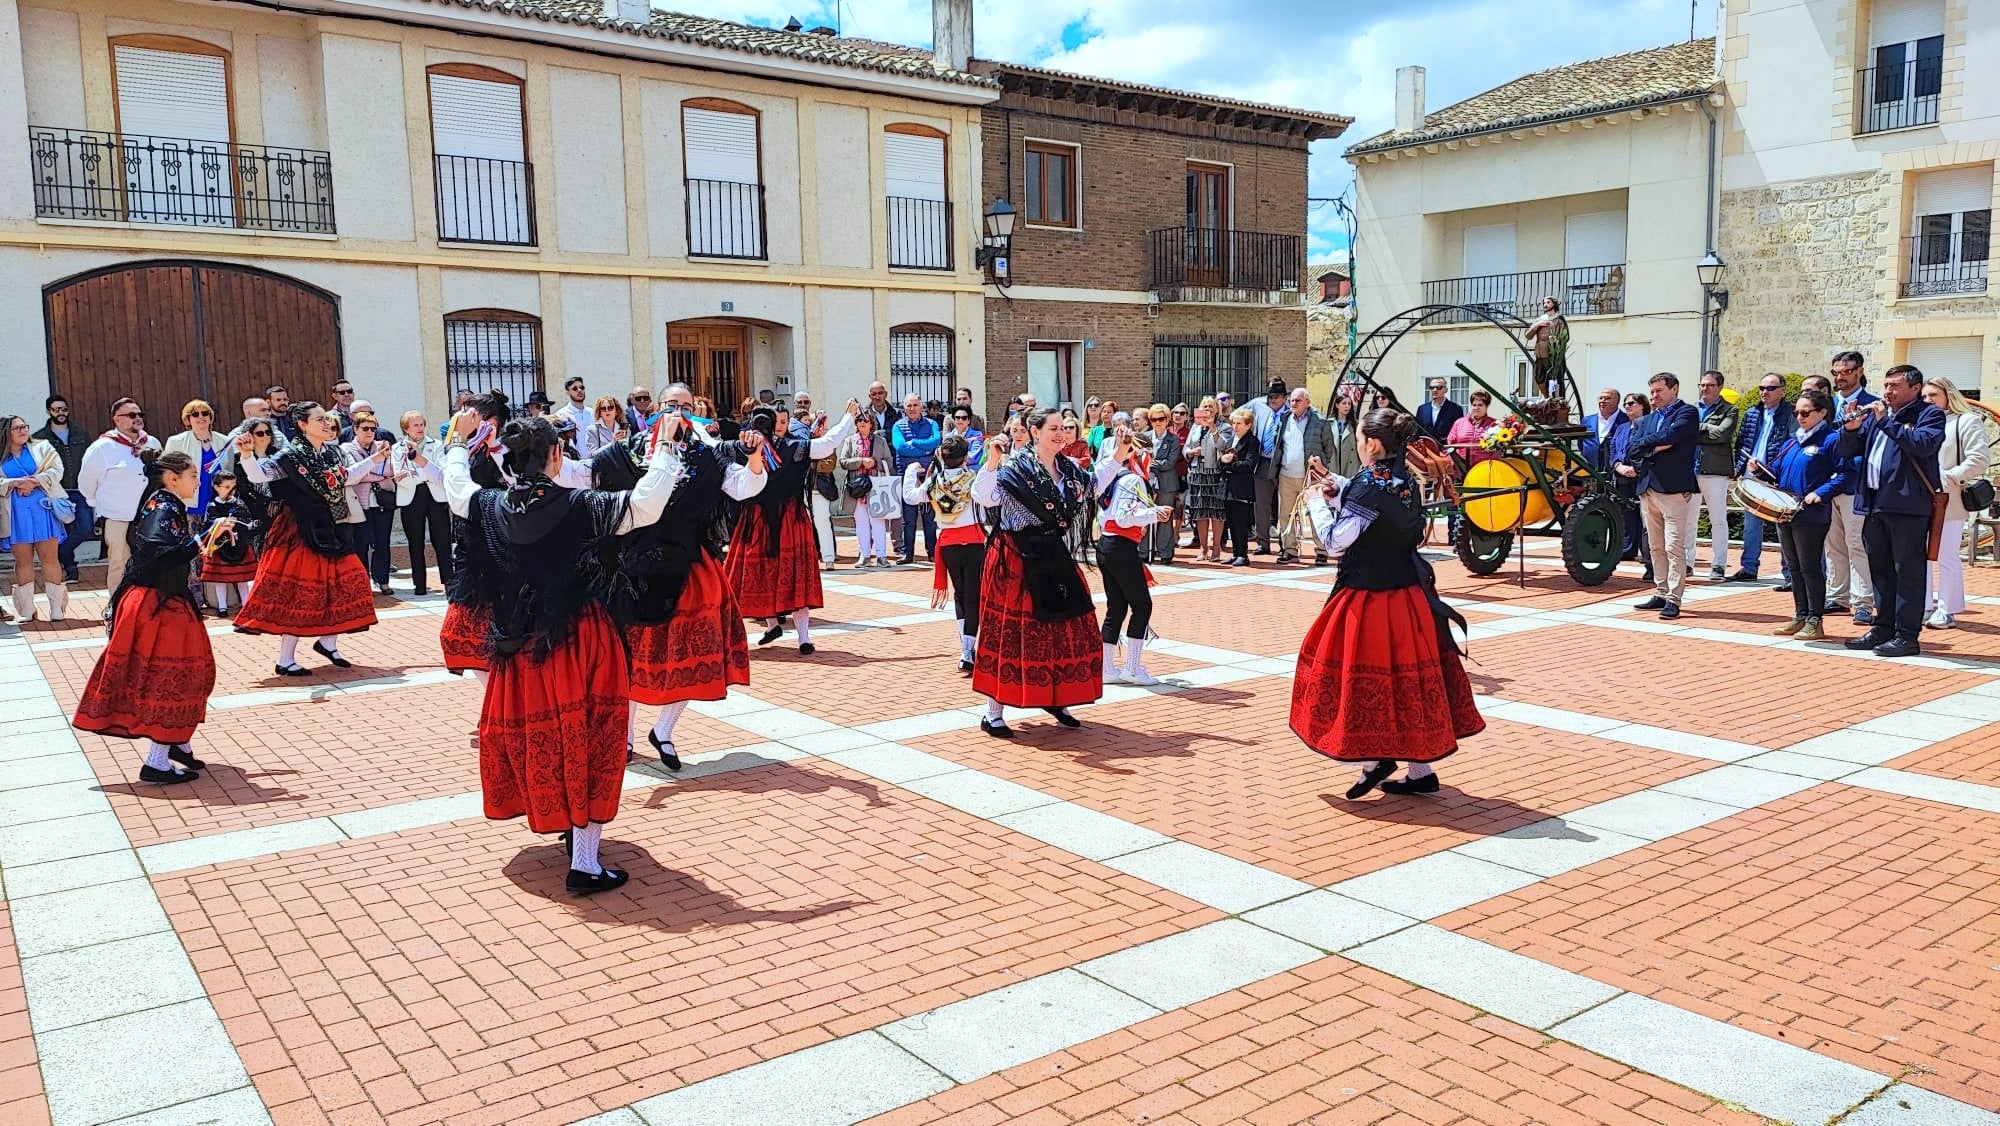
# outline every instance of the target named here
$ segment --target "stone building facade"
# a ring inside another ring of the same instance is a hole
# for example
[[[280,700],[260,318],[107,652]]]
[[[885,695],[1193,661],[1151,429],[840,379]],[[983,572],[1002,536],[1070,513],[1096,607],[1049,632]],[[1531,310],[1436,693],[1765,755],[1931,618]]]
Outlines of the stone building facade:
[[[1720,319],[1721,370],[1743,373],[1745,379],[1768,370],[1805,373],[1823,371],[1831,350],[1854,348],[1871,355],[1880,353],[1878,277],[1883,239],[1892,225],[1888,176],[1875,171],[1726,192],[1722,195],[1717,251],[1728,266],[1729,309]]]

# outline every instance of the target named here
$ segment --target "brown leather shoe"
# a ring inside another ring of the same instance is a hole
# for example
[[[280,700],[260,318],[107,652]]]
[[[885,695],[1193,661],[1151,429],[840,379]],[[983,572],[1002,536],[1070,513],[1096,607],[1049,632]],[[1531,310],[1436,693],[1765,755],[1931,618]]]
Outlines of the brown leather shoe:
[[[1774,635],[1791,636],[1796,634],[1805,626],[1807,619],[1803,617],[1795,617],[1786,623],[1777,627],[1773,631]]]

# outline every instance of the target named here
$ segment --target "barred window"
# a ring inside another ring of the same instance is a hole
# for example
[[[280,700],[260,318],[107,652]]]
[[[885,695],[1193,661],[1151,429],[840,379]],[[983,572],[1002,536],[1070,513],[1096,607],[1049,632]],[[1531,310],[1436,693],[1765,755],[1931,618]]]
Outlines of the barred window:
[[[953,334],[950,329],[934,324],[906,324],[892,327],[889,338],[891,403],[899,408],[907,395],[914,393],[927,403],[934,399],[950,407],[954,394]]]
[[[1195,404],[1218,391],[1229,391],[1238,405],[1245,404],[1260,396],[1265,383],[1266,343],[1261,339],[1245,339],[1180,341],[1155,338],[1153,392],[1154,402]]]
[[[526,313],[480,308],[445,315],[447,382],[453,393],[462,388],[478,393],[499,389],[518,408],[534,390],[544,390],[540,319]]]

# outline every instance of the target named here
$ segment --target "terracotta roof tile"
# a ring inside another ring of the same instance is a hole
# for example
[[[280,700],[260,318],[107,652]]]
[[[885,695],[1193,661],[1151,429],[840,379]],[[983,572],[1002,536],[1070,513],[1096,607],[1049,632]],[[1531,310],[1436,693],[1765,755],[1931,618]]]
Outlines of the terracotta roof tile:
[[[1351,156],[1479,133],[1494,132],[1543,122],[1696,97],[1715,88],[1715,39],[1706,38],[1553,68],[1531,74],[1428,114],[1423,129],[1399,133],[1392,130],[1355,144],[1345,151]]]

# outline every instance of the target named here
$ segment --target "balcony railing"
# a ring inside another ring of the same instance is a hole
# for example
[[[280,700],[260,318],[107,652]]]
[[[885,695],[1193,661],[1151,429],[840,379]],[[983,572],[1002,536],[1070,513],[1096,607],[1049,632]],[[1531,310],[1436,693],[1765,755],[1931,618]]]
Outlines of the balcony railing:
[[[1172,227],[1148,232],[1149,259],[1148,288],[1156,291],[1197,290],[1226,290],[1272,292],[1298,292],[1304,271],[1303,242],[1301,235],[1210,228]]]
[[[1927,297],[1986,293],[1988,289],[1989,235],[1983,231],[1969,234],[1921,235],[1904,240],[1909,273],[1901,288],[1903,297]]]
[[[702,257],[763,260],[767,257],[764,190],[763,185],[689,178],[686,182],[686,204],[689,255]]]
[[[888,264],[893,268],[906,268],[948,270],[953,268],[952,208],[948,202],[906,197],[887,197]]]
[[[57,127],[31,126],[29,160],[37,216],[49,218],[319,234],[335,233],[330,155],[323,151],[123,134]]]
[[[1554,296],[1567,317],[1624,313],[1625,265],[1616,264],[1425,281],[1425,303],[1471,306],[1532,321],[1541,315],[1543,298]],[[1480,319],[1472,314],[1456,312],[1433,319],[1430,324],[1470,323]]]
[[[532,246],[537,245],[533,169],[527,162],[477,157],[439,154],[435,156],[438,236],[441,241],[498,245]]]
[[[1943,59],[1926,55],[1899,65],[1863,69],[1857,72],[1857,86],[1860,92],[1858,133],[1865,134],[1938,123]]]

